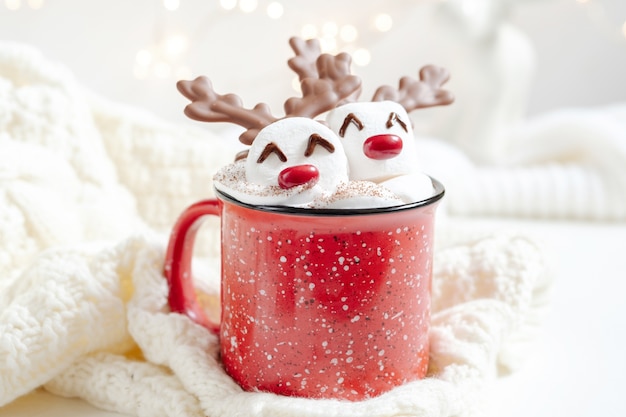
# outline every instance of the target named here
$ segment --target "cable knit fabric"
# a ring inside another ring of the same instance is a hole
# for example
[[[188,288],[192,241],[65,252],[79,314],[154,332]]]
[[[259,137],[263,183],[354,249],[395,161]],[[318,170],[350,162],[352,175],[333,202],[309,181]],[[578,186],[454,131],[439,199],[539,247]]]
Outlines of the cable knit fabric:
[[[451,214],[460,215],[491,215],[551,219],[568,219],[602,221],[626,221],[626,201],[623,197],[626,192],[626,104],[616,104],[605,108],[587,109],[563,109],[539,116],[501,136],[502,158],[494,165],[475,165],[465,156],[453,148],[434,141],[421,141],[424,164],[430,172],[436,173],[446,182],[448,193],[447,205]]]
[[[267,394],[243,392],[222,370],[218,362],[216,337],[184,316],[168,313],[167,286],[161,272],[164,252],[157,239],[132,237],[117,246],[50,250],[38,256],[30,266],[9,288],[2,315],[2,356],[9,358],[1,370],[4,403],[43,384],[51,392],[66,396],[78,396],[102,408],[140,416],[223,416],[240,415],[263,416],[392,416],[396,415],[437,416],[472,415],[483,382],[497,375],[499,366],[509,367],[513,364],[503,355],[506,342],[522,329],[525,318],[531,311],[534,292],[540,289],[545,266],[538,247],[525,237],[486,237],[443,249],[436,254],[431,339],[431,362],[428,379],[411,383],[371,400],[355,403],[326,400],[306,400]]]
[[[207,131],[165,124],[145,112],[108,102],[84,90],[64,68],[49,62],[35,50],[15,44],[1,43],[0,56],[0,359],[0,407],[40,386],[60,396],[79,397],[103,409],[139,416],[320,416],[469,416],[479,414],[483,383],[518,367],[545,304],[550,277],[544,250],[532,240],[519,234],[495,234],[484,236],[474,230],[470,238],[458,235],[453,223],[442,219],[434,262],[430,369],[427,379],[406,384],[376,398],[360,402],[303,399],[258,392],[244,392],[221,370],[216,336],[184,316],[168,312],[167,285],[162,272],[167,233],[179,212],[192,202],[210,195],[211,177],[218,166],[231,161],[234,151],[219,137]],[[198,284],[205,287],[213,300],[217,299],[218,225],[210,222],[202,233]]]

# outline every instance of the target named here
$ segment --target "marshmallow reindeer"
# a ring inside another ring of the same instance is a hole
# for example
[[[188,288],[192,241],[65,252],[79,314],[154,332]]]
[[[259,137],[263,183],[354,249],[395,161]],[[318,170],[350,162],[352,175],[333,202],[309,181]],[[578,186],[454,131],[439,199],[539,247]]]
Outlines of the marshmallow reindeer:
[[[252,144],[245,161],[245,175],[247,184],[261,185],[264,190],[265,204],[286,204],[295,205],[304,204],[334,192],[341,183],[348,181],[348,171],[347,160],[340,141],[332,130],[317,121],[302,117],[288,117],[270,124],[260,131]]]
[[[398,89],[388,86],[379,87],[370,102],[357,102],[359,90],[357,90],[342,103],[327,114],[326,121],[329,126],[341,139],[349,164],[349,175],[351,180],[366,180],[381,184],[406,200],[413,201],[421,194],[423,189],[432,189],[432,185],[427,177],[420,173],[411,122],[407,113],[417,109],[449,104],[453,101],[452,95],[441,87],[449,80],[449,74],[445,69],[430,65],[420,69],[419,80],[408,77],[401,78]],[[297,56],[289,60],[289,65],[298,75],[301,80],[316,76],[314,62],[315,57],[320,55],[319,42],[315,40],[304,41],[298,38],[292,38],[289,43]]]
[[[207,122],[229,122],[237,124],[247,129],[240,137],[241,142],[251,147],[238,155],[234,170],[216,178],[217,187],[243,201],[258,204],[300,205],[334,193],[339,184],[348,181],[348,165],[341,141],[333,131],[313,118],[334,107],[344,99],[360,89],[360,79],[349,74],[350,56],[346,54],[333,55],[321,54],[315,60],[316,71],[322,76],[303,79],[301,83],[302,98],[289,98],[284,104],[286,115],[280,119],[272,116],[268,106],[262,103],[258,104],[252,109],[245,109],[239,97],[233,94],[221,95],[215,93],[209,80],[205,77],[199,77],[192,81],[179,81],[176,88],[192,102],[185,109],[185,114],[192,119]]]
[[[356,180],[366,180],[379,183],[399,175],[409,174],[414,171],[417,166],[417,155],[412,137],[412,131],[407,113],[401,105],[392,101],[360,102],[345,104],[329,112],[326,119],[330,128],[340,136],[346,153],[349,157],[350,178]]]

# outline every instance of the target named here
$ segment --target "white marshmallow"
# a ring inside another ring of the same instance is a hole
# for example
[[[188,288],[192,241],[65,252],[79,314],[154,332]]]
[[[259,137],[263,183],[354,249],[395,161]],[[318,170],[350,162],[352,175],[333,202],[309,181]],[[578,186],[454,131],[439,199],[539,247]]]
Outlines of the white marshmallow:
[[[274,122],[260,131],[252,144],[245,162],[223,168],[215,177],[215,185],[217,189],[227,193],[243,202],[258,205],[273,205],[306,206],[316,199],[333,194],[340,183],[348,181],[348,166],[346,156],[341,143],[336,134],[323,124],[312,119],[299,117],[290,117]],[[289,188],[280,188],[279,177],[283,170],[302,165],[313,165],[319,174],[316,182],[296,186]],[[335,149],[328,150],[322,145],[316,145],[309,156],[305,155],[310,137],[316,133]],[[278,151],[270,153],[260,162],[259,158],[272,143]],[[279,157],[279,153],[287,159],[283,162]]]
[[[380,102],[359,102],[346,104],[329,111],[326,120],[330,128],[339,135],[348,115],[353,114],[362,124],[360,131],[356,124],[350,123],[345,129],[345,134],[340,138],[348,159],[350,171],[350,180],[368,180],[376,182],[380,182],[399,175],[403,175],[418,171],[418,162],[411,122],[406,111],[400,104],[390,101]],[[392,158],[379,160],[370,158],[364,153],[364,144],[369,137],[383,134],[394,134],[402,139],[402,149],[400,153]],[[406,131],[398,121],[393,122],[391,126],[386,127],[391,113],[395,113],[406,128]]]
[[[243,202],[255,205],[280,205],[298,207],[356,209],[395,206],[427,198],[432,195],[433,189],[429,176],[411,171],[416,169],[414,146],[408,118],[402,106],[392,102],[376,103],[358,103],[358,106],[346,105],[340,108],[346,116],[350,113],[356,114],[365,126],[360,132],[355,126],[348,126],[343,143],[331,129],[312,119],[297,117],[283,119],[269,125],[259,132],[250,149],[246,160],[231,164],[221,169],[214,177],[214,184],[217,189]],[[400,136],[403,141],[402,151],[394,158],[378,160],[367,158],[363,152],[363,142],[369,137],[383,132]],[[285,169],[303,165],[313,165],[320,174],[316,181],[287,188],[280,187],[279,176]],[[380,184],[367,180],[349,180],[346,146],[351,147],[351,164],[355,159],[357,169],[365,167],[369,178],[380,180]],[[315,134],[326,140],[334,148],[333,152],[321,145],[316,145],[309,156],[305,156],[310,137]],[[390,129],[386,127],[387,120],[393,111],[407,124],[408,133],[396,122]],[[276,151],[266,152],[270,143]],[[345,116],[341,120],[337,132],[341,127]],[[358,159],[367,159],[363,164]]]
[[[430,177],[422,173],[413,173],[406,175],[401,175],[380,183],[379,185],[391,191],[394,195],[405,203],[409,203],[424,200],[433,196],[434,188]]]

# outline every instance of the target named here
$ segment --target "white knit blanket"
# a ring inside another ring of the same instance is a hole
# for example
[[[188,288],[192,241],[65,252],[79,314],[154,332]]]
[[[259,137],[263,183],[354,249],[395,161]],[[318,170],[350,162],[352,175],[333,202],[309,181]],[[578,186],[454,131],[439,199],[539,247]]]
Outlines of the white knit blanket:
[[[595,221],[626,221],[626,119],[626,102],[601,108],[585,109],[564,109],[538,116],[522,125],[501,133],[501,155],[497,163],[489,165],[475,165],[468,157],[449,145],[435,140],[418,141],[425,168],[447,185],[447,203],[450,214],[458,215],[505,216],[531,218]]]
[[[379,397],[357,403],[282,397],[265,393],[243,392],[222,370],[218,362],[216,337],[184,316],[168,313],[166,282],[161,272],[168,230],[183,207],[210,194],[211,178],[217,167],[233,159],[228,143],[207,131],[165,124],[148,114],[94,97],[78,84],[66,70],[24,46],[0,43],[0,407],[40,386],[61,396],[78,396],[101,408],[139,416],[382,416],[458,416],[479,413],[482,386],[503,371],[517,367],[541,315],[550,278],[543,249],[526,236],[514,234],[462,237],[449,219],[440,225],[434,264],[430,370],[428,378],[401,387]],[[217,225],[209,223],[201,232],[198,283],[213,291],[217,274]]]

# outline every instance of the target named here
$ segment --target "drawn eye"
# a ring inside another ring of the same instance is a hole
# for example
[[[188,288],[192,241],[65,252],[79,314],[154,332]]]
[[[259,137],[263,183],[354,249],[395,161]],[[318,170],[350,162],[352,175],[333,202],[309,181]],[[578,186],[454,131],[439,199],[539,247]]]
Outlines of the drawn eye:
[[[347,129],[348,128],[350,124],[353,124],[357,127],[359,131],[363,129],[363,123],[359,120],[357,116],[352,113],[351,113],[346,116],[346,117],[339,131],[339,136],[343,138]]]
[[[257,163],[262,163],[272,154],[276,154],[280,161],[285,162],[287,161],[287,157],[285,155],[275,143],[271,142],[271,143],[267,144],[261,153],[258,159],[257,158]]]
[[[391,112],[388,119],[386,123],[386,127],[389,129],[390,128],[396,123],[400,125],[404,131],[408,133],[408,131],[406,123],[399,118],[399,117],[396,112]]]
[[[317,145],[321,146],[325,149],[330,153],[334,153],[335,149],[334,145],[324,138],[318,134],[313,133],[309,138],[306,150],[303,156],[308,157],[312,155]]]

